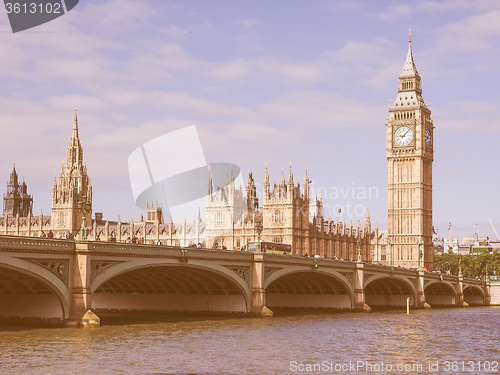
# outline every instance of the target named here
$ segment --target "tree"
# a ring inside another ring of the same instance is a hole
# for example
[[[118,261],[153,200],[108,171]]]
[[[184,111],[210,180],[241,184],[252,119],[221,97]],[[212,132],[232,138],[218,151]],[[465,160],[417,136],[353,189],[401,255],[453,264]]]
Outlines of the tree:
[[[434,263],[435,269],[445,272],[449,272],[454,275],[458,275],[460,266],[460,258],[461,262],[462,273],[464,277],[468,277],[475,278],[475,277],[484,278],[487,271],[489,276],[494,275],[500,275],[500,250],[497,249],[490,253],[483,253],[476,255],[461,255],[450,252],[441,254],[435,254]]]

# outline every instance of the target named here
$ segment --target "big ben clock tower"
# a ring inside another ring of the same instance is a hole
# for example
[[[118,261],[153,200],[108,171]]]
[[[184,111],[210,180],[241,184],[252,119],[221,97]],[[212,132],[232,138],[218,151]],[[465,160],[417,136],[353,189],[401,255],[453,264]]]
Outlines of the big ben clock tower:
[[[433,124],[430,110],[426,105],[422,97],[421,80],[412,57],[411,35],[410,31],[408,54],[403,68],[399,75],[398,95],[394,103],[389,108],[387,124],[388,196],[388,249],[386,253],[386,262],[389,265],[415,268],[423,266],[432,269],[434,257],[432,238],[432,173],[433,151]]]

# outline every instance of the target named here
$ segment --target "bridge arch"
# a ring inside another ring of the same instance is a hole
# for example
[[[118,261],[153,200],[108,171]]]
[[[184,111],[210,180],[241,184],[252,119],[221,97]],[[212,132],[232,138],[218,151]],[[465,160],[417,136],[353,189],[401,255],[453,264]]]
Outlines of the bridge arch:
[[[468,303],[470,305],[484,305],[486,300],[485,292],[484,291],[480,286],[474,285],[464,285],[463,294],[464,302]]]
[[[0,317],[4,318],[43,319],[61,319],[68,316],[69,309],[67,296],[69,295],[68,288],[61,279],[47,269],[35,263],[22,259],[7,256],[3,258],[0,264]]]
[[[230,269],[222,265],[207,262],[192,260],[187,263],[180,263],[178,259],[138,259],[131,261],[126,261],[109,267],[97,275],[91,281],[92,301],[92,308],[97,311],[129,310],[161,311],[175,312],[179,311],[198,312],[231,312],[246,313],[250,311],[251,305],[250,289],[243,279]]]
[[[327,269],[313,270],[300,267],[289,267],[284,269],[273,272],[265,281],[264,286],[266,293],[266,304],[271,310],[274,308],[324,308],[347,309],[353,308],[354,298],[354,294],[352,285],[346,277],[339,272]]]
[[[406,301],[409,296],[411,305],[416,305],[416,299],[417,291],[415,286],[410,279],[404,276],[396,275],[387,276],[389,275],[378,274],[370,276],[365,282],[365,303],[371,307],[401,307],[406,306]]]
[[[424,288],[425,302],[432,306],[452,306],[457,304],[458,298],[457,292],[455,286],[451,282],[445,281],[431,280],[427,283],[426,283]]]

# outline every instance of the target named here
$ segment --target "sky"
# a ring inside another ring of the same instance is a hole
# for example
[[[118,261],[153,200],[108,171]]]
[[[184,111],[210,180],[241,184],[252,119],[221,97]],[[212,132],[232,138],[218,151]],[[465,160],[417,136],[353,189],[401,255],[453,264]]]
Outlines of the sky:
[[[172,131],[195,125],[207,163],[233,163],[241,168],[244,182],[251,169],[260,195],[266,164],[272,181],[279,182],[283,170],[286,177],[291,162],[295,181],[302,184],[306,168],[314,191],[322,193],[326,217],[362,223],[368,208],[372,224],[387,229],[387,195],[386,120],[389,104],[397,96],[398,76],[406,57],[410,27],[414,60],[422,80],[423,95],[434,119],[433,222],[441,237],[452,234],[461,237],[474,232],[495,238],[494,227],[500,232],[500,211],[498,162],[500,158],[500,96],[499,85],[500,45],[500,4],[497,0],[389,1],[180,1],[82,0],[71,12],[36,28],[13,34],[5,10],[0,10],[0,135],[1,139],[0,190],[4,193],[13,164],[34,198],[34,214],[50,214],[52,185],[64,162],[76,106],[85,161],[94,188],[93,210],[104,214],[104,219],[137,219],[145,212],[135,205],[128,170],[128,155],[145,143]]]

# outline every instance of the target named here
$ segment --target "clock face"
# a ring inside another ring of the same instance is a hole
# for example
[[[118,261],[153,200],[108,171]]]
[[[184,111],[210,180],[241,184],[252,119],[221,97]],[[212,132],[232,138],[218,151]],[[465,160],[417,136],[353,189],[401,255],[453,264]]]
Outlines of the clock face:
[[[398,146],[407,146],[411,144],[413,140],[413,129],[409,126],[400,126],[394,133],[394,144]]]
[[[432,139],[431,130],[428,128],[426,128],[425,131],[425,143],[428,148],[431,148],[432,144]]]

